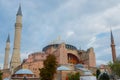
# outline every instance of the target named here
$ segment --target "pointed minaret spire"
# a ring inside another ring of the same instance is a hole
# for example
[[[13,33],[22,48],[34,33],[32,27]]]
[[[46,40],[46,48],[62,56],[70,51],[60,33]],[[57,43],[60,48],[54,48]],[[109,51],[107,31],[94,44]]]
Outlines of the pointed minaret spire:
[[[10,38],[8,34],[8,37],[6,41],[6,43],[5,53],[4,60],[4,69],[8,69],[9,67],[8,68],[9,63],[9,59],[10,47]]]
[[[21,4],[20,3],[18,11],[16,15],[18,16],[18,15],[22,16]]]
[[[113,34],[111,29],[110,33],[111,31],[111,46],[112,54],[113,62],[117,61],[116,60],[116,52],[114,40]]]
[[[8,37],[6,41],[7,42],[11,43],[10,42],[10,37],[8,33]]]
[[[111,43],[114,44],[114,39],[113,34],[111,29]]]

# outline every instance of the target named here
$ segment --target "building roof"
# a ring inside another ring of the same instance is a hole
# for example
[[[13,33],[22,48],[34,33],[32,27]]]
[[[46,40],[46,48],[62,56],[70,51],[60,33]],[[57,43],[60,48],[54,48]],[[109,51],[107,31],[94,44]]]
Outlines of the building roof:
[[[56,69],[59,71],[71,70],[67,67],[65,66],[64,66],[61,66]]]
[[[88,76],[89,74],[89,76],[93,74],[89,71],[85,71],[87,72],[84,72],[84,76]]]
[[[17,17],[18,15],[22,16],[21,4],[20,6],[19,4],[19,10],[18,8]]]
[[[97,80],[95,76],[80,76],[80,80]]]
[[[111,44],[116,44],[114,43],[114,39],[113,34],[111,29]]]
[[[42,51],[45,51],[51,47],[58,48],[58,46],[61,44],[52,44],[45,46]],[[65,44],[65,48],[72,50],[76,50],[78,49],[74,46],[70,44]]]
[[[9,78],[5,78],[2,80],[11,80]]]
[[[10,42],[10,37],[8,33],[8,37],[6,42]]]
[[[76,64],[75,67],[79,69],[79,68],[83,68],[85,67],[81,64]]]
[[[22,69],[18,70],[15,74],[32,74],[34,73],[30,70],[28,69]]]

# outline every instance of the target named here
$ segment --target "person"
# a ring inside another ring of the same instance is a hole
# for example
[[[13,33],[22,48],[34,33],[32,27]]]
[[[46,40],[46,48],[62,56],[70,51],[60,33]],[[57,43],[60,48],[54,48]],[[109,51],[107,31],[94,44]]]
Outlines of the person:
[[[29,80],[24,76],[23,80]]]

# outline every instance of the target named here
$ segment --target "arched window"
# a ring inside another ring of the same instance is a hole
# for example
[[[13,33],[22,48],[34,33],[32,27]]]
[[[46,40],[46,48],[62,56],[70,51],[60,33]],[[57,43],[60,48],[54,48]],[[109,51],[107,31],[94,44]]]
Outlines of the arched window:
[[[78,64],[79,63],[79,59],[74,55],[71,53],[66,54],[68,55],[68,63],[74,64]]]

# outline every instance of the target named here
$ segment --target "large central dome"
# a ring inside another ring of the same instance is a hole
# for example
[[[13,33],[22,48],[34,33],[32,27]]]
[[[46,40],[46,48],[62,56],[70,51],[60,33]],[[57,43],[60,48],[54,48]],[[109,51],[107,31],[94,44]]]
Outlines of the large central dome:
[[[57,47],[61,44],[49,44],[51,45],[46,45],[48,46],[44,47],[42,51],[46,51],[47,49],[51,47],[55,48],[59,48]],[[78,49],[74,46],[69,44],[65,44],[66,49],[76,50]]]

